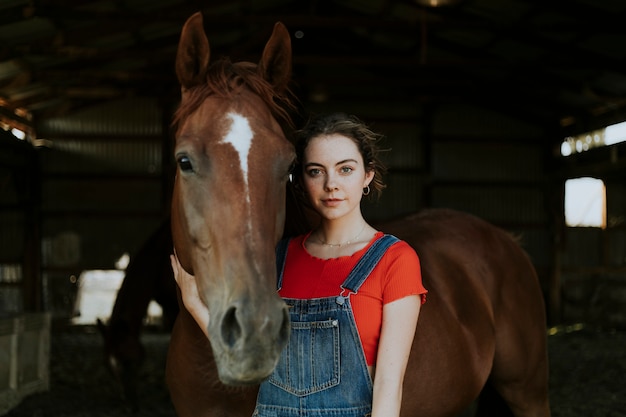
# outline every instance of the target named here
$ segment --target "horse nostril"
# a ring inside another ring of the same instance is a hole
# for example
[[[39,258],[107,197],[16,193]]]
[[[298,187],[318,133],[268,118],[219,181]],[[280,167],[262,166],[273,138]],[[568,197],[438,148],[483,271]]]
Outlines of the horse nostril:
[[[223,342],[229,347],[233,348],[236,342],[241,338],[242,332],[241,326],[236,316],[237,309],[233,306],[226,312],[223,318],[221,328],[221,334]]]

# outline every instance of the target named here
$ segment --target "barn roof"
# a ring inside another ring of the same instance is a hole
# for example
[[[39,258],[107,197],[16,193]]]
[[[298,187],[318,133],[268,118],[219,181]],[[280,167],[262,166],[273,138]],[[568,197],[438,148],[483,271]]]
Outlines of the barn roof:
[[[577,133],[626,119],[626,3],[622,0],[461,0],[451,7],[429,7],[418,4],[420,0],[214,0],[203,2],[192,0],[3,0],[0,4],[0,118],[10,118],[29,126],[41,119],[66,115],[88,106],[125,97],[155,97],[168,101],[179,95],[173,67],[176,47],[183,22],[194,12],[202,10],[213,54],[256,60],[276,20],[285,23],[292,34],[296,88],[304,102],[326,100],[432,104],[459,103],[491,109],[540,127]]]

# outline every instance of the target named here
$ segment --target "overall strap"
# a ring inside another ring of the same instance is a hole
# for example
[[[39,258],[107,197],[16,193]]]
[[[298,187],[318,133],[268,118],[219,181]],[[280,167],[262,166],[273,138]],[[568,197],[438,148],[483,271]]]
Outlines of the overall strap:
[[[286,258],[287,251],[290,239],[288,238],[284,238],[279,241],[276,248],[276,256],[277,278],[277,290],[280,290],[282,286],[283,275]]]
[[[385,234],[380,239],[376,240],[358,262],[356,266],[352,270],[342,285],[342,288],[346,289],[353,293],[356,293],[378,263],[388,248],[395,243],[399,241],[399,239],[393,235]]]

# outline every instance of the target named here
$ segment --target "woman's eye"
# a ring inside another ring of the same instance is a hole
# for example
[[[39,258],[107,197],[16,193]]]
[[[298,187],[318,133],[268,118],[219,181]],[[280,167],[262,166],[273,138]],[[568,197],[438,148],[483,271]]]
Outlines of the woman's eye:
[[[342,167],[341,170],[342,173],[349,173],[353,171],[353,168],[352,167],[344,166],[346,167]]]
[[[310,169],[308,172],[310,176],[316,176],[320,175],[321,171],[320,169],[314,168],[315,169]]]
[[[180,155],[182,156],[177,157],[177,162],[179,167],[181,171],[186,172],[191,172],[193,171],[193,167],[191,161],[189,157],[185,155]]]

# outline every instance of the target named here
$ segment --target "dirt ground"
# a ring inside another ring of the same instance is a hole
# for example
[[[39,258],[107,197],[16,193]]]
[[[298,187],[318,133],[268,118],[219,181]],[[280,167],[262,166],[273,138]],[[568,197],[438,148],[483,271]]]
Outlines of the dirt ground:
[[[149,359],[143,369],[144,383],[139,394],[142,400],[140,410],[135,413],[130,412],[121,401],[115,384],[101,362],[101,339],[94,327],[87,326],[55,328],[51,336],[50,391],[30,396],[4,416],[9,417],[82,417],[129,416],[175,417],[164,382],[164,367],[169,335],[148,331],[143,337]],[[553,417],[626,417],[626,331],[572,326],[561,328],[548,338],[551,368],[550,397]]]
[[[573,326],[548,337],[550,360],[550,398],[553,417],[619,417],[626,416],[626,331],[622,330],[588,328]]]

